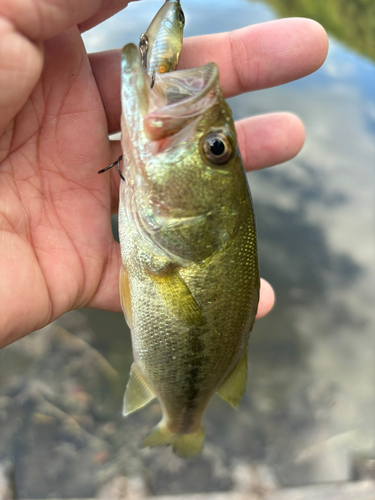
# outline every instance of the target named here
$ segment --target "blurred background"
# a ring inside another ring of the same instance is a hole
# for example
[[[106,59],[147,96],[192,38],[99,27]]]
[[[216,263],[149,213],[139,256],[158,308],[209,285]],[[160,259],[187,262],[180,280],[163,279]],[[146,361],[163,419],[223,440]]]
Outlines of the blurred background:
[[[371,0],[229,0],[183,0],[186,19],[185,37],[230,30],[283,17],[296,16],[311,17],[323,24],[330,36],[330,51],[325,65],[311,76],[283,86],[240,96],[229,101],[236,119],[276,111],[294,111],[306,125],[306,144],[298,157],[289,163],[248,175],[254,202],[258,228],[261,275],[273,284],[278,298],[274,310],[254,326],[249,345],[249,370],[246,392],[238,412],[214,396],[205,417],[206,445],[201,458],[188,463],[174,456],[170,449],[140,450],[139,441],[161,418],[157,402],[124,420],[121,415],[122,400],[132,359],[130,335],[122,315],[94,310],[75,311],[66,315],[57,322],[0,351],[0,457],[13,459],[19,498],[93,497],[105,483],[119,476],[141,475],[154,495],[232,490],[235,464],[264,464],[272,470],[280,487],[288,487],[357,479],[357,463],[375,457],[375,258],[375,182],[375,3]],[[83,36],[88,52],[118,48],[129,42],[136,43],[163,1],[145,0],[136,3]],[[116,234],[116,216],[112,224]]]

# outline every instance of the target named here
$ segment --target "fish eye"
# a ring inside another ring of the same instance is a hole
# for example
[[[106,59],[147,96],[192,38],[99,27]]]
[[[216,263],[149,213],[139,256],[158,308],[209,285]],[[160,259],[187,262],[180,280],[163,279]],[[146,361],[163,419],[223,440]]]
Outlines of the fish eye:
[[[225,134],[218,132],[212,132],[206,136],[203,143],[203,150],[206,157],[210,162],[216,164],[221,165],[227,163],[231,156],[232,156],[233,148],[229,140]]]
[[[180,10],[178,15],[179,19],[179,20],[184,28],[185,25],[185,18],[184,14],[182,10]]]

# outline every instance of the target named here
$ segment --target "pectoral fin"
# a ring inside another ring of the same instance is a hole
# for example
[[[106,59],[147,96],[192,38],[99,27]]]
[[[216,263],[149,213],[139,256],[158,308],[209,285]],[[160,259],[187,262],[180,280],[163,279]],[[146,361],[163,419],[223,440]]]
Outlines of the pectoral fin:
[[[158,291],[163,298],[168,309],[180,320],[186,323],[198,325],[205,321],[204,320],[201,308],[183,279],[176,269],[171,269],[159,274],[149,274]]]
[[[229,374],[224,381],[217,392],[219,396],[229,403],[233,407],[237,408],[241,400],[245,387],[247,376],[247,351],[245,353],[235,367]]]
[[[150,388],[142,375],[139,369],[134,362],[131,367],[129,380],[126,389],[124,398],[123,413],[124,416],[136,411],[144,406],[156,396]]]
[[[127,323],[130,329],[132,329],[132,318],[131,301],[130,292],[129,281],[126,270],[121,266],[119,283],[120,289],[120,296],[121,304],[124,314]]]

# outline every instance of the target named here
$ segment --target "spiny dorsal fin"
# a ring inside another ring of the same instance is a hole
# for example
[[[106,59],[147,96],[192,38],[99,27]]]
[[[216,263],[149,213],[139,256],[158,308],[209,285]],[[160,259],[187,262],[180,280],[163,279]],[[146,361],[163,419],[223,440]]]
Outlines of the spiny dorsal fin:
[[[241,400],[245,387],[247,376],[247,351],[245,353],[235,367],[229,374],[223,382],[217,392],[219,396],[229,403],[233,407],[237,408]]]
[[[156,396],[150,388],[142,375],[139,369],[134,362],[131,367],[130,373],[130,377],[126,388],[124,400],[123,411],[124,416],[136,411],[144,406]]]

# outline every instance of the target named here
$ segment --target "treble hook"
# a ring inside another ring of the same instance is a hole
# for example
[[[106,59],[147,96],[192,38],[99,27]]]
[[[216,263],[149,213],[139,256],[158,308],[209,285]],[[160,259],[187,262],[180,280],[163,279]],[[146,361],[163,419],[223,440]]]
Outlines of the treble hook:
[[[149,47],[149,43],[148,36],[144,33],[142,33],[140,37],[139,48],[139,49],[141,56],[141,63],[146,71],[147,71],[147,56]]]
[[[147,67],[147,58],[149,47],[149,41],[148,36],[144,33],[142,33],[140,37],[139,48],[140,53],[141,57],[141,63],[147,73],[148,68]],[[153,89],[155,82],[156,76],[156,72],[154,69],[151,79],[151,86],[150,84],[151,89]]]
[[[122,161],[123,157],[123,155],[121,155],[117,160],[105,168],[97,172],[99,174],[103,173],[110,169],[116,165],[117,165],[117,169],[120,176],[123,181],[125,181],[125,179],[120,169],[120,162]]]
[[[149,47],[149,43],[148,36],[143,33],[140,37],[139,49],[141,56],[141,63],[147,72],[147,55]],[[120,167],[120,163],[123,158],[122,154],[117,160],[102,170],[98,171],[98,175],[99,174],[103,173],[117,165],[117,169],[120,176],[123,181],[126,181],[121,171]],[[154,86],[156,77],[156,72],[154,71],[151,78],[151,90]]]

